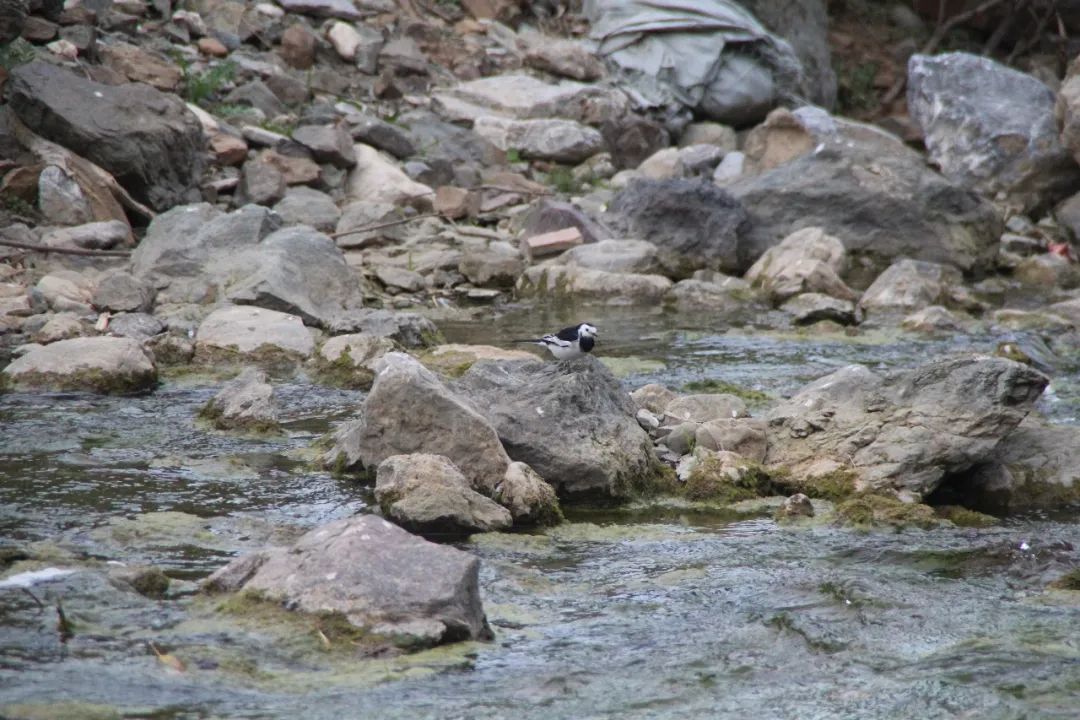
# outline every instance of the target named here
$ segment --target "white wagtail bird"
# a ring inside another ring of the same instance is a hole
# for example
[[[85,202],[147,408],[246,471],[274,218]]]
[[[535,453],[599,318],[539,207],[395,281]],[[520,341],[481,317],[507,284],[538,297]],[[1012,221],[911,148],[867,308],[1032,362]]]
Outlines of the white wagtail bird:
[[[538,339],[520,339],[513,342],[536,344],[547,348],[555,358],[561,361],[582,357],[593,349],[598,332],[596,327],[588,323],[582,323],[578,325],[565,328],[555,333],[546,335]]]

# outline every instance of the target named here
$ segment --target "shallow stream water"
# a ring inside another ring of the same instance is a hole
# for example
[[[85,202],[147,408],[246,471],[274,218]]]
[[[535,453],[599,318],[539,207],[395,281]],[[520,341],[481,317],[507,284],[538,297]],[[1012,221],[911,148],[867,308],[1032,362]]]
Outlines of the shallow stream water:
[[[0,573],[0,717],[321,718],[1076,718],[1080,700],[1080,593],[1048,589],[1049,583],[1080,564],[1080,510],[1004,519],[998,528],[867,533],[820,524],[809,527],[778,527],[766,509],[738,514],[675,505],[621,510],[569,508],[569,523],[542,534],[484,534],[460,545],[482,558],[482,597],[497,638],[492,643],[464,643],[404,657],[359,659],[345,647],[313,653],[319,642],[311,628],[275,626],[255,618],[222,619],[209,599],[191,592],[195,582],[243,551],[288,540],[313,526],[370,508],[368,488],[311,469],[311,444],[354,410],[363,395],[314,385],[302,377],[276,383],[286,434],[269,438],[244,438],[208,431],[194,417],[217,388],[209,378],[170,379],[148,397],[112,398],[78,394],[0,395],[0,552],[24,551],[39,560]],[[511,312],[488,322],[443,322],[450,341],[504,344],[510,339],[590,319],[601,329],[599,350],[631,387],[655,380],[676,388],[694,380],[717,379],[779,397],[850,361],[878,368],[904,367],[953,351],[992,352],[1002,336],[991,334],[934,341],[886,334],[780,333],[699,323],[693,328],[672,326],[670,315],[611,310],[582,319],[559,311]],[[175,580],[166,600],[149,600],[108,579],[119,565],[156,564]],[[1064,361],[1039,410],[1057,422],[1078,423],[1077,370]],[[51,567],[76,571],[20,586],[11,574]],[[58,601],[68,622],[58,624]]]

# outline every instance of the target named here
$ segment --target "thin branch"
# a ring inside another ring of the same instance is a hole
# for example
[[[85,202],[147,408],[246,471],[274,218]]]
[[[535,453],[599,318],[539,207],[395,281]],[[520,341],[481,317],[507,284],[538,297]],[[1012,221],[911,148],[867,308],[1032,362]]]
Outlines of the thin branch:
[[[439,213],[432,212],[413,216],[383,223],[363,227],[337,233],[330,234],[329,237],[334,239],[348,235],[359,234],[396,226],[408,223],[413,221],[427,218],[438,217]]]
[[[46,253],[53,253],[85,256],[108,257],[128,257],[131,251],[121,250],[96,250],[90,249],[58,247],[0,239],[0,246],[5,246],[29,250]]]
[[[1005,61],[1007,65],[1011,65],[1018,56],[1027,51],[1038,43],[1051,18],[1056,15],[1055,7],[1051,5],[1043,16],[1038,19],[1036,27],[1025,42],[1017,42]],[[1029,9],[1034,14],[1034,7]]]
[[[950,31],[958,25],[976,16],[989,10],[1006,0],[987,0],[972,10],[955,15],[945,22],[939,24],[930,38],[920,51],[921,54],[932,54]],[[900,94],[905,89],[907,77],[902,73],[882,98],[881,103],[884,106],[890,105]]]

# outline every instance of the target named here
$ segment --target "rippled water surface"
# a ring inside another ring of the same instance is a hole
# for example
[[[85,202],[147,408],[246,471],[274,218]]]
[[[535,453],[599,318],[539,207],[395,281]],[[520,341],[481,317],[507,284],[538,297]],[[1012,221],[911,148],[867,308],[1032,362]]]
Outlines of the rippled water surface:
[[[322,522],[364,511],[371,501],[366,488],[312,469],[312,442],[355,409],[362,395],[310,385],[302,376],[276,385],[286,431],[283,437],[243,438],[206,431],[193,418],[216,388],[209,380],[172,380],[145,398],[107,398],[78,394],[0,396],[0,550],[22,549],[78,572],[23,588],[0,583],[0,715],[39,712],[35,717],[244,718],[737,718],[1075,718],[1080,701],[1080,593],[1048,589],[1049,583],[1080,564],[1080,527],[1071,508],[1053,519],[1014,516],[995,528],[863,533],[830,527],[778,527],[765,511],[738,516],[676,506],[639,511],[571,509],[569,523],[543,534],[491,534],[461,545],[481,557],[484,603],[497,637],[493,643],[467,643],[406,657],[358,661],[339,648],[320,657],[289,650],[315,638],[252,622],[237,626],[216,620],[207,600],[184,590],[240,552],[287,539]],[[935,341],[874,335],[777,334],[698,323],[695,330],[672,325],[670,316],[611,311],[584,319],[550,311],[505,314],[492,323],[445,323],[449,340],[496,343],[588,319],[601,326],[600,348],[631,386],[657,380],[676,388],[691,380],[719,379],[779,397],[845,363],[899,368],[952,351],[992,352],[1001,338],[991,335]],[[176,579],[174,596],[148,600],[107,579],[110,563],[155,564]],[[1063,362],[1041,410],[1059,422],[1077,422],[1076,370]],[[182,672],[155,657],[150,644],[184,662]],[[56,608],[59,600],[73,634],[63,639]]]

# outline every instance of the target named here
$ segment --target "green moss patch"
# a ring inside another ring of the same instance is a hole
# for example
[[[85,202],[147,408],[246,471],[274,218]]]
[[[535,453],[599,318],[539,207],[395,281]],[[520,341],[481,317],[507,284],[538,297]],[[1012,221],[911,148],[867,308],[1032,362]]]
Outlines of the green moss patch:
[[[314,380],[322,384],[354,390],[369,390],[374,382],[375,375],[373,371],[368,368],[354,362],[347,347],[334,361],[329,361],[321,355],[316,355],[311,364],[311,373]]]
[[[1069,571],[1059,578],[1051,583],[1051,587],[1058,589],[1074,591],[1080,591],[1080,567]]]
[[[97,369],[89,369],[65,374],[27,372],[8,378],[12,388],[47,389],[65,391],[88,391],[103,394],[128,395],[142,394],[152,391],[156,386],[158,378],[156,370],[122,374],[110,373]]]
[[[729,472],[731,465],[726,466],[717,456],[707,456],[699,460],[691,472],[682,490],[683,494],[689,499],[733,503],[758,497],[762,497],[777,494],[771,478],[761,465],[748,463],[739,467],[737,472]]]
[[[772,397],[766,393],[736,385],[722,380],[712,379],[704,379],[689,382],[682,386],[682,392],[693,393],[724,394],[733,395],[740,398],[749,404],[764,404],[771,401]]]
[[[837,524],[866,528],[891,528],[900,529],[908,527],[927,529],[939,526],[941,522],[932,508],[924,504],[906,503],[889,496],[865,493],[854,496],[836,506]]]
[[[275,633],[286,637],[301,650],[344,653],[351,655],[369,656],[382,655],[397,646],[389,639],[352,624],[341,612],[328,611],[309,613],[288,610],[278,601],[258,591],[242,590],[220,600],[215,607],[218,612],[228,615],[245,625],[264,630],[272,627]]]
[[[278,346],[265,343],[251,352],[241,352],[234,346],[227,348],[201,345],[197,347],[194,358],[197,363],[208,365],[223,365],[227,366],[240,365],[255,365],[275,376],[290,376],[295,373],[297,366],[306,359],[298,353],[286,350]]]
[[[803,493],[809,497],[825,499],[835,502],[839,502],[856,494],[856,486],[857,474],[853,471],[846,469],[839,469],[823,474],[806,477],[797,477],[783,469],[771,468],[770,472],[776,486],[785,494]]]
[[[998,519],[990,515],[956,505],[943,505],[934,507],[936,513],[939,517],[949,521],[959,527],[971,527],[980,528],[993,526],[999,524]]]

